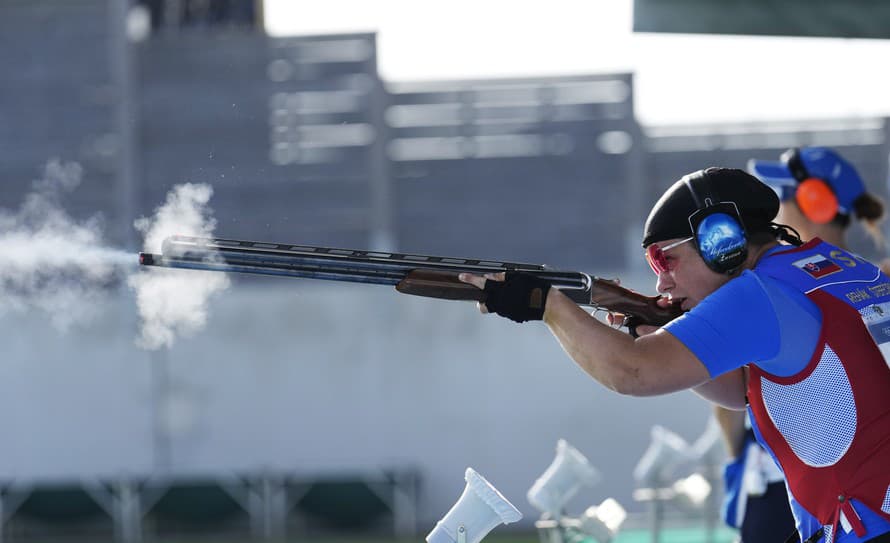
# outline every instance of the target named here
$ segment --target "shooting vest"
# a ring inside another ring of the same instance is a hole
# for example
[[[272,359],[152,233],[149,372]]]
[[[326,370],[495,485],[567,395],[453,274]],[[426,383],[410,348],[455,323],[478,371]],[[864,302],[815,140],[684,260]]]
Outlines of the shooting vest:
[[[821,310],[822,320],[819,342],[807,366],[797,374],[787,377],[774,376],[751,364],[747,395],[750,407],[762,437],[780,462],[793,498],[826,528],[826,542],[833,539],[842,512],[858,537],[865,535],[864,526],[849,501],[853,497],[890,521],[890,368],[884,356],[890,352],[890,280],[873,265],[836,247],[815,239],[801,247],[774,253],[758,264],[756,271],[800,289]]]

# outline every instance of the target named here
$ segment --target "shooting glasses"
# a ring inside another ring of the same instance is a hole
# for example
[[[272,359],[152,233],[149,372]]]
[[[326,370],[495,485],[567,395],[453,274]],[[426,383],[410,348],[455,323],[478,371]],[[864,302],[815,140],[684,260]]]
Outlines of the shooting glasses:
[[[693,236],[684,239],[667,245],[662,247],[655,243],[648,246],[645,250],[645,258],[656,275],[669,271],[671,269],[664,253],[682,244],[694,240]]]

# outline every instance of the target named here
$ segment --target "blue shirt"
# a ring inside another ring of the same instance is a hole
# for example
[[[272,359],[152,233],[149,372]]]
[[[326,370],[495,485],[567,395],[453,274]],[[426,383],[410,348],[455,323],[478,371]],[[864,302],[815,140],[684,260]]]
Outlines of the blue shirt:
[[[817,346],[821,323],[821,315],[815,304],[802,292],[771,277],[762,277],[754,271],[746,270],[700,302],[695,308],[664,327],[695,354],[705,366],[713,378],[754,361],[764,370],[775,375],[788,376],[797,373],[808,364]]]

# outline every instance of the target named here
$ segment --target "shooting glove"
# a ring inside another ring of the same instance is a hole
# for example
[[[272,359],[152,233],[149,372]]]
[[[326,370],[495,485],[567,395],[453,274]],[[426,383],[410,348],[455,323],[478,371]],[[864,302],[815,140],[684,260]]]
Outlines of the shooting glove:
[[[489,311],[519,323],[531,320],[542,320],[545,308],[546,299],[551,285],[547,282],[529,274],[518,272],[507,272],[505,281],[486,280],[484,291],[486,295],[485,304]]]

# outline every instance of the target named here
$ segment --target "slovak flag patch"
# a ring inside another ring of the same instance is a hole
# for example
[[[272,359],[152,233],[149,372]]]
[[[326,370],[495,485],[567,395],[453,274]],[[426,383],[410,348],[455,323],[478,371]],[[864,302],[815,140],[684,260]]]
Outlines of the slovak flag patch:
[[[814,278],[820,278],[843,270],[839,265],[820,254],[815,254],[803,259],[792,263],[794,265]]]

